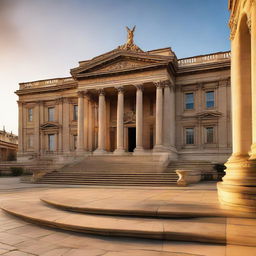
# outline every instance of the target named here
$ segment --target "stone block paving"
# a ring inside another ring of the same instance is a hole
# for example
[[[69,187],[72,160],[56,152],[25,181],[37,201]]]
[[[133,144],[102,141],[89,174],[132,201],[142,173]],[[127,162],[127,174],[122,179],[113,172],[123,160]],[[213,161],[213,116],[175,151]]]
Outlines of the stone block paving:
[[[201,243],[166,241],[143,239],[122,238],[112,237],[105,237],[93,235],[80,234],[72,232],[62,231],[52,228],[48,228],[42,227],[28,223],[22,220],[7,214],[1,210],[0,213],[0,255],[11,256],[28,256],[32,255],[51,256],[102,256],[100,255],[109,256],[177,256],[203,256],[256,256],[256,247],[233,245],[224,245]],[[28,189],[20,189],[12,192],[2,190],[0,193],[0,202],[10,199],[22,199],[25,197],[34,200],[39,197],[46,195],[48,192],[53,190],[53,188],[31,187]],[[245,218],[241,224],[242,226],[251,225],[251,221]],[[235,219],[230,219],[231,222],[235,222]],[[152,197],[154,192],[152,189]],[[97,193],[97,188],[94,192]]]

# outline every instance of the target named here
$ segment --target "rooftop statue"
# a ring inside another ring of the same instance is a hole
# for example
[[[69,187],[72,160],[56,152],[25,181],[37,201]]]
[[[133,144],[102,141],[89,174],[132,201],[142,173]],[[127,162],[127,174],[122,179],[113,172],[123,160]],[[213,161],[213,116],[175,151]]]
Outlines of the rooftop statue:
[[[126,26],[127,32],[127,42],[123,45],[119,46],[118,49],[123,50],[139,52],[143,52],[138,46],[134,44],[134,39],[133,41],[134,36],[134,32],[136,27],[135,25],[131,30],[130,28]]]
[[[134,32],[136,27],[136,25],[132,28],[134,29],[130,29],[130,28],[126,26],[127,32],[128,32],[127,37],[127,43],[125,44],[129,45],[133,45],[134,44],[133,40],[134,36]]]

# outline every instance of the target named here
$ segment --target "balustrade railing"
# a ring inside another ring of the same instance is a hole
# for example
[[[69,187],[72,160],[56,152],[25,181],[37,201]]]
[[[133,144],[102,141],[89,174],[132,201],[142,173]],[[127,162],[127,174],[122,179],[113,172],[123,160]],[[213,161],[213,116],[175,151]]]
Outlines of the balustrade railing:
[[[20,83],[20,89],[25,89],[41,87],[47,87],[60,85],[69,83],[74,81],[74,79],[70,77],[66,77],[68,78],[63,78],[51,79],[39,81],[23,83]]]
[[[203,63],[219,61],[229,59],[231,58],[231,53],[229,50],[228,52],[224,52],[212,54],[199,56],[187,58],[180,59],[178,60],[178,64],[179,66],[183,66],[194,65]]]

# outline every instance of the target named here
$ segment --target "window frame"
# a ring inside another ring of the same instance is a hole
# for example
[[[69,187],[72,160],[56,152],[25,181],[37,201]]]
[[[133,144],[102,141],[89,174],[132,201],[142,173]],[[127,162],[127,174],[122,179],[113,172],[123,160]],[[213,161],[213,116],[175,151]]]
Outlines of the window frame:
[[[195,145],[195,127],[185,127],[185,133],[184,131],[185,139],[184,141],[186,146],[191,146]],[[188,143],[188,136],[187,132],[190,128],[193,132],[193,134],[192,141],[194,143]]]
[[[28,122],[33,122],[33,108],[31,107],[32,108],[28,108]]]
[[[51,106],[50,107],[49,106],[47,110],[48,118],[48,122],[54,122],[55,120],[55,107]],[[52,117],[53,118],[49,118],[51,117],[50,112],[50,110],[53,110]]]
[[[48,151],[50,152],[54,152],[55,150],[55,134],[51,133],[52,134],[48,134]],[[51,140],[50,137],[51,139],[51,135],[53,139],[52,142],[54,144],[51,144]]]
[[[205,108],[207,109],[211,109],[215,108],[215,91],[213,90],[209,90],[205,91]],[[213,100],[212,101],[208,101],[207,99],[207,95],[210,93],[212,93],[213,97]],[[213,105],[208,107],[208,105],[207,107],[208,102],[213,102]]]
[[[194,110],[195,108],[195,93],[193,92],[185,92],[184,95],[184,109],[190,111],[190,110]],[[191,103],[187,103],[187,95],[192,95],[193,97],[193,102]],[[193,104],[192,108],[188,108],[187,105],[189,104]]]
[[[73,121],[78,121],[78,104],[73,104]]]

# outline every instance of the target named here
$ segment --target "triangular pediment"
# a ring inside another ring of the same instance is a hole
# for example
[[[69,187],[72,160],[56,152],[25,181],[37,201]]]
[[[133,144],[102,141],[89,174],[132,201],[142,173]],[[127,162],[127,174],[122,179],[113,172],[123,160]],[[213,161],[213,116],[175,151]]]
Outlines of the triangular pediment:
[[[163,56],[150,55],[146,53],[141,53],[123,52],[118,50],[104,57],[97,57],[91,60],[92,61],[87,61],[83,63],[77,68],[71,70],[72,75],[77,78],[87,77],[108,74],[120,73],[134,71],[160,66],[167,65],[172,60],[171,57]]]
[[[222,116],[222,113],[217,111],[203,111],[205,112],[201,112],[197,114],[197,117],[201,119],[205,119],[218,118]]]
[[[52,122],[47,122],[43,124],[40,126],[40,129],[44,130],[49,129],[59,129],[60,125],[58,123]]]

